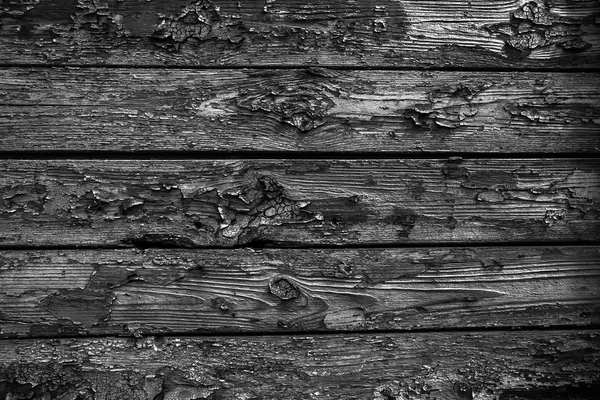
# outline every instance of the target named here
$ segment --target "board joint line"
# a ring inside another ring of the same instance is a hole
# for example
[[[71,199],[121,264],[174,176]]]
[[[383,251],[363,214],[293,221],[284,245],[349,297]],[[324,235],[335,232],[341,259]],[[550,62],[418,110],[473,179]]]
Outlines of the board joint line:
[[[399,160],[432,159],[444,160],[452,158],[469,159],[595,159],[600,159],[600,151],[555,153],[549,152],[462,152],[458,151],[382,152],[352,152],[310,151],[306,152],[282,151],[201,151],[172,150],[112,151],[63,150],[38,151],[0,151],[0,160],[58,160],[62,159],[85,160],[142,160],[146,161],[159,160],[188,160],[193,161],[242,160],[350,160]]]

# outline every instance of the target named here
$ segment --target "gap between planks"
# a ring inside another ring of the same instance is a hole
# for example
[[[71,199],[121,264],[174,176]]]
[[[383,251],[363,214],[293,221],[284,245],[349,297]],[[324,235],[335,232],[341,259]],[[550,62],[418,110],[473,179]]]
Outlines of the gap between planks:
[[[560,242],[542,241],[513,242],[493,241],[465,242],[452,242],[390,243],[366,244],[351,243],[342,245],[324,244],[299,244],[289,245],[266,241],[258,241],[226,247],[222,246],[211,246],[185,247],[162,245],[143,246],[129,245],[118,246],[110,245],[33,245],[5,245],[1,247],[0,251],[23,251],[30,250],[34,251],[49,250],[122,250],[133,249],[142,251],[175,249],[186,250],[235,250],[246,249],[255,250],[266,249],[289,250],[304,250],[308,249],[323,250],[336,250],[385,249],[436,248],[479,248],[500,247],[523,248],[557,246],[579,247],[584,248],[595,245],[600,245],[600,241],[582,239],[580,240],[565,240]]]
[[[441,151],[412,153],[412,152],[308,152],[248,151],[181,151],[173,150],[137,151],[133,152],[96,150],[92,151],[0,151],[0,160],[78,160],[82,161],[105,160],[131,160],[142,161],[165,160],[215,161],[222,160],[284,160],[300,159],[305,160],[387,160],[392,159],[397,160],[426,159],[437,160],[460,159],[514,159],[518,160],[535,159],[566,159],[573,158],[596,159],[600,160],[600,152],[585,153],[581,152],[560,153],[556,152],[513,152],[509,153],[495,152],[480,153],[474,152],[445,152]]]

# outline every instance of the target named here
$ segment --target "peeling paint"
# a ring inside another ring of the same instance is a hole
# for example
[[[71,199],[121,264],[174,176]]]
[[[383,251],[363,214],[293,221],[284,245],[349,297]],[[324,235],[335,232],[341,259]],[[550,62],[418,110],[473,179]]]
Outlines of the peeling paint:
[[[422,128],[433,128],[438,127],[451,129],[455,129],[466,123],[479,112],[478,107],[471,102],[475,96],[489,88],[492,84],[485,82],[467,85],[463,83],[459,83],[454,87],[444,87],[433,90],[427,94],[428,101],[414,104],[412,107],[405,109],[403,114],[404,118],[412,120],[415,125]]]
[[[581,29],[582,19],[563,17],[552,12],[553,2],[544,0],[535,0],[526,3],[513,12],[509,23],[504,23],[488,25],[486,29],[504,40],[506,44],[505,51],[509,57],[526,57],[535,49],[555,46],[568,51],[582,51],[592,46],[580,37],[583,33]]]
[[[415,226],[418,219],[419,219],[420,215],[414,211],[410,209],[399,207],[395,207],[392,213],[383,218],[382,221],[385,223],[395,225],[401,227],[397,231],[398,236],[403,237],[408,237]]]
[[[248,30],[241,21],[230,20],[221,18],[219,6],[214,5],[210,0],[199,0],[184,7],[178,15],[172,15],[158,14],[163,19],[156,27],[152,36],[157,46],[170,50],[179,50],[180,45],[189,41],[194,40],[201,42],[212,39],[229,41],[231,43],[238,43],[242,41]]]
[[[88,26],[90,30],[103,31],[107,31],[109,22],[114,23],[115,18],[109,8],[109,4],[102,0],[78,0],[77,7],[77,12],[72,17],[74,28],[79,29]]]
[[[563,221],[565,217],[567,214],[566,210],[562,209],[558,210],[547,210],[544,218],[544,222],[548,225],[551,226],[558,222]]]
[[[334,100],[335,94],[322,84],[303,80],[302,83],[291,83],[287,85],[280,85],[272,86],[266,89],[241,89],[235,104],[240,108],[253,111],[260,111],[277,116],[281,122],[292,126],[305,133],[325,124],[328,111],[335,106]]]
[[[469,174],[467,178],[461,182],[461,186],[467,188],[476,189],[505,190],[518,189],[518,179],[511,173],[505,171],[495,170],[488,170],[486,171],[475,171]]]
[[[220,196],[224,200],[218,208],[220,220],[219,232],[226,238],[243,240],[247,231],[261,226],[278,225],[293,223],[306,223],[319,220],[320,216],[305,209],[311,202],[305,201],[295,201],[286,196],[284,189],[274,178],[267,176],[258,176],[255,186],[233,195],[225,193]]]
[[[568,106],[562,105],[559,107],[551,104],[531,103],[520,103],[516,104],[507,105],[503,107],[511,116],[522,117],[521,119],[537,123],[559,123],[563,124],[578,123],[584,123],[582,124],[593,123],[595,117],[600,114],[600,109],[592,105],[584,104],[579,104],[575,106]]]
[[[505,199],[504,195],[501,192],[492,190],[493,191],[488,191],[482,192],[477,195],[477,200],[485,202],[490,202],[495,203],[504,201]]]
[[[48,188],[44,185],[35,183],[33,184],[23,184],[12,186],[8,186],[0,188],[0,198],[2,201],[0,211],[3,213],[10,213],[21,212],[38,214],[44,210],[44,206],[48,199]]]
[[[466,167],[462,165],[463,159],[459,157],[453,157],[444,163],[444,165],[442,168],[442,173],[446,179],[452,179],[467,178],[470,173]]]
[[[115,298],[113,294],[104,290],[80,289],[62,289],[56,293],[42,299],[39,303],[42,307],[52,313],[56,318],[71,321],[74,323],[89,326],[108,320],[110,316],[110,309]]]

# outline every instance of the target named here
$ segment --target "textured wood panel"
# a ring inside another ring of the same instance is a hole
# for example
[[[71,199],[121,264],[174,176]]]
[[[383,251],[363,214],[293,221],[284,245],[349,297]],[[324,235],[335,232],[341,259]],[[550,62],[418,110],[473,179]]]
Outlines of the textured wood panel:
[[[501,159],[467,160],[453,158],[446,160],[216,160],[212,161],[168,160],[141,161],[137,160],[7,160],[0,162],[0,199],[0,246],[26,246],[85,245],[153,247],[160,246],[226,246],[268,243],[302,245],[388,244],[498,241],[509,242],[596,240],[600,237],[598,206],[600,182],[599,164],[597,159]]]
[[[600,50],[599,6],[597,1],[539,0],[532,1],[506,0],[438,1],[434,0],[370,1],[280,1],[184,0],[152,1],[44,0],[40,1],[17,0],[3,3],[0,12],[0,63],[169,65],[210,66],[245,65],[335,65],[409,67],[524,68],[565,68],[598,67]]]
[[[600,387],[600,336],[598,331],[539,332],[438,333],[370,335],[271,337],[144,338],[136,339],[114,338],[46,340],[0,340],[0,386],[11,399],[35,398],[96,399],[167,399],[171,400],[212,399],[412,399],[416,400],[505,399],[594,399]]]
[[[201,151],[420,152],[425,151],[542,153],[600,152],[600,75],[588,73],[395,72],[387,71],[344,71],[315,68],[304,70],[233,70],[67,69],[0,69],[0,149],[7,151],[39,150],[114,151]]]
[[[587,326],[600,323],[600,247],[493,247],[475,248],[303,250],[297,249],[231,250],[150,250],[143,252],[127,250],[0,251],[0,335],[4,337],[35,336],[134,334],[220,332],[278,332],[340,330],[443,329],[493,327]]]

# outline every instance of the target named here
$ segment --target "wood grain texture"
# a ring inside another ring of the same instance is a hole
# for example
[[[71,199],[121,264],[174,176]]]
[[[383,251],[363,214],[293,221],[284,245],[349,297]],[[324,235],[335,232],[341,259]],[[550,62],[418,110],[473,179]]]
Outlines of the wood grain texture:
[[[17,68],[0,70],[0,148],[5,151],[209,151],[360,152],[500,152],[535,153],[600,152],[600,75],[588,73],[393,72],[389,71],[345,71],[317,68],[302,70],[202,70]]]
[[[283,245],[323,245],[467,242],[510,242],[596,240],[600,238],[598,203],[600,196],[599,162],[595,159],[492,159],[470,160],[453,158],[446,160],[209,160],[201,161],[179,160],[0,160],[0,199],[0,246],[96,246],[177,247],[256,245],[267,243]]]
[[[598,23],[599,6],[597,1],[541,0],[496,0],[446,1],[426,0],[378,1],[359,0],[351,3],[340,1],[295,1],[171,0],[167,1],[71,0],[17,0],[3,3],[0,13],[0,63],[73,64],[224,66],[247,65],[335,65],[433,68],[448,67],[484,68],[594,68],[600,65],[600,27]]]
[[[0,337],[59,337],[63,335],[140,335],[173,333],[224,332],[277,332],[428,329],[588,326],[600,323],[600,247],[521,247],[315,250],[309,249],[150,250],[143,252],[132,250],[88,250],[0,251]]]
[[[553,332],[442,333],[415,334],[302,336],[174,338],[169,337],[132,339],[116,338],[45,340],[0,340],[0,385],[11,399],[47,398],[184,400],[199,399],[372,399],[376,400],[399,399],[427,400],[500,399],[581,399],[593,400],[600,387],[600,332],[557,331]]]

